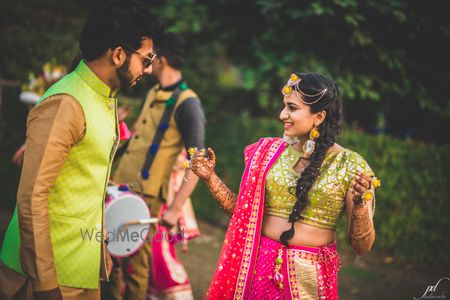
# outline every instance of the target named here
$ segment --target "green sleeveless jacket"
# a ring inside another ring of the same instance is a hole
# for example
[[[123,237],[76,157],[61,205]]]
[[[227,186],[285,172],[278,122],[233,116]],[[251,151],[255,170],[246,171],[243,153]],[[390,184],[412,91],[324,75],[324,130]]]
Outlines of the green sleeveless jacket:
[[[102,244],[95,238],[95,234],[99,232],[103,238],[104,206],[105,192],[110,173],[111,165],[118,143],[118,125],[116,112],[117,98],[111,97],[109,87],[98,78],[82,60],[77,68],[52,86],[41,98],[37,105],[52,95],[61,94],[69,94],[80,103],[84,113],[86,124],[86,130],[84,138],[72,147],[59,175],[51,188],[48,200],[48,204],[50,223],[50,232],[58,283],[62,286],[81,288],[97,289],[99,284]],[[20,266],[20,237],[18,227],[17,208],[5,236],[0,257],[4,264],[16,271],[25,275]],[[94,233],[89,237],[85,232]]]

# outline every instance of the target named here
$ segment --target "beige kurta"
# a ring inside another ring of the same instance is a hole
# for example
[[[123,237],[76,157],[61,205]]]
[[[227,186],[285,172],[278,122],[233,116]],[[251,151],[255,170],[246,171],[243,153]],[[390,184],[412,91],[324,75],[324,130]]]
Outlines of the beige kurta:
[[[34,253],[34,260],[29,256],[22,256],[22,270],[30,276],[26,278],[8,268],[0,262],[0,299],[10,297],[20,289],[31,284],[34,291],[46,291],[58,287],[55,266],[54,266],[48,214],[48,198],[50,189],[60,172],[71,148],[84,137],[86,128],[84,115],[81,105],[72,96],[65,94],[58,94],[50,97],[32,110],[28,116],[27,127],[26,149],[20,183],[17,195],[17,205],[21,212],[20,222],[32,230],[20,233],[22,247],[26,247],[26,251]]]

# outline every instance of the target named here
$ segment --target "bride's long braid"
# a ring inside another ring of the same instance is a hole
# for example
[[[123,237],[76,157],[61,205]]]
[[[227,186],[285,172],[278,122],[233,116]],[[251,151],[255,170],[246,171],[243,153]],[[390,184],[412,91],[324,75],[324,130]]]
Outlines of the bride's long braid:
[[[319,170],[326,156],[328,149],[334,145],[336,137],[341,131],[342,113],[342,106],[339,89],[337,83],[320,74],[314,73],[303,73],[298,76],[302,79],[298,86],[304,93],[312,95],[316,94],[326,88],[327,90],[323,97],[314,104],[309,105],[312,114],[324,110],[326,113],[326,118],[318,127],[320,135],[315,141],[315,150],[311,158],[309,166],[303,171],[297,182],[295,193],[297,199],[288,219],[291,224],[291,228],[281,234],[280,241],[287,246],[288,240],[292,239],[295,233],[295,222],[302,219],[301,213],[309,203],[308,194],[315,181],[319,174]],[[306,102],[314,102],[315,98],[310,99],[302,95],[302,99]]]

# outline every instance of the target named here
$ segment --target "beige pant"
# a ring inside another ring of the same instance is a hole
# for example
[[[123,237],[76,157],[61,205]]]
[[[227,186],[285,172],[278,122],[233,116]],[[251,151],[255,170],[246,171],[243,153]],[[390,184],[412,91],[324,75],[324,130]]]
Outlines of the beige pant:
[[[98,289],[84,289],[65,287],[60,287],[61,292],[64,300],[100,300],[100,288]]]
[[[33,300],[33,290],[31,281],[29,279],[10,269],[0,262],[0,299],[5,300]],[[85,289],[66,287],[59,287],[64,300],[100,300],[100,289]]]

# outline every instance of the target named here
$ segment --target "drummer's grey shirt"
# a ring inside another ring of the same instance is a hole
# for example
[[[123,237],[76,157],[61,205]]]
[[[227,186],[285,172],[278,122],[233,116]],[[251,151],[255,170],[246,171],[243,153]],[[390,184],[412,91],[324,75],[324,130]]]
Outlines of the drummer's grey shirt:
[[[192,147],[196,147],[198,149],[204,149],[206,118],[200,100],[197,98],[193,97],[187,99],[177,107],[174,115],[177,126],[180,131],[186,150]],[[161,90],[166,91],[173,91],[184,81],[183,77],[180,80],[171,85],[165,87],[161,87]]]

